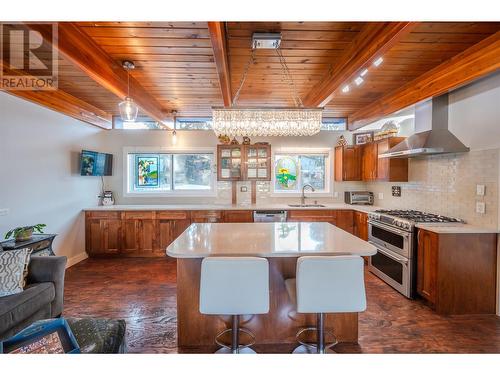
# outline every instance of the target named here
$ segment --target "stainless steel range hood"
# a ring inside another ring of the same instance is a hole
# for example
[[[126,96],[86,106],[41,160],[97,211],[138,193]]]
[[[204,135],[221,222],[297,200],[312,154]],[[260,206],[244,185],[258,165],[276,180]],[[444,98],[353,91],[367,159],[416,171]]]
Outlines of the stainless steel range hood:
[[[469,148],[464,145],[458,138],[449,131],[448,126],[448,93],[422,103],[417,104],[415,108],[415,133],[402,142],[398,144],[379,156],[379,158],[406,158],[429,155],[448,153],[468,152]]]

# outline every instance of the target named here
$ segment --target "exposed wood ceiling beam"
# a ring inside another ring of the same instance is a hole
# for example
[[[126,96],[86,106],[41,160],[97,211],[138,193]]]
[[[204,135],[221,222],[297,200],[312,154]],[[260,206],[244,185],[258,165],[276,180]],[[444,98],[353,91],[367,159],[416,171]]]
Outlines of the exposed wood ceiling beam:
[[[459,54],[455,56],[417,78],[360,110],[349,117],[349,130],[355,130],[379,118],[390,114],[426,99],[442,94],[500,69],[500,32],[497,32]]]
[[[313,87],[303,100],[304,105],[310,107],[322,107],[329,103],[332,99],[336,90],[342,85],[348,82],[363,68],[367,67],[377,58],[381,56],[412,30],[416,26],[417,22],[370,22],[362,29],[351,45],[340,58],[338,63],[326,75],[317,85]]]
[[[105,129],[112,129],[112,115],[78,98],[73,96],[59,89],[57,90],[5,90],[4,92],[12,95],[32,102],[64,114],[95,126]],[[4,73],[13,76],[20,75],[27,76],[24,74],[10,68],[0,60],[0,67]]]
[[[63,22],[58,24],[58,39],[57,46],[59,53],[83,71],[96,82],[112,93],[123,99],[127,96],[127,73],[122,66],[118,63],[110,56],[89,36],[73,23],[69,22]],[[144,89],[138,81],[131,76],[130,79],[130,95],[143,112],[162,123],[171,116],[170,109],[165,108],[151,95]],[[51,26],[50,24],[27,24],[28,27],[41,33],[50,43],[52,41],[45,37]]]
[[[218,75],[223,101],[225,107],[230,107],[232,103],[231,83],[228,59],[228,52],[226,38],[225,26],[224,22],[208,22],[208,27],[212,45],[216,67]]]

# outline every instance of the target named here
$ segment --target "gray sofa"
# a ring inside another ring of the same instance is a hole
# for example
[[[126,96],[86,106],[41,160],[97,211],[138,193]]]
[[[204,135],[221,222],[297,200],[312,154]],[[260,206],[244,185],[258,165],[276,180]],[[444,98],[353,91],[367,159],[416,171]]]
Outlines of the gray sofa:
[[[23,292],[11,296],[0,297],[0,341],[12,336],[32,323],[38,320],[57,317],[61,315],[63,308],[64,280],[67,258],[60,256],[46,256],[42,257],[32,257],[29,264],[27,286]]]

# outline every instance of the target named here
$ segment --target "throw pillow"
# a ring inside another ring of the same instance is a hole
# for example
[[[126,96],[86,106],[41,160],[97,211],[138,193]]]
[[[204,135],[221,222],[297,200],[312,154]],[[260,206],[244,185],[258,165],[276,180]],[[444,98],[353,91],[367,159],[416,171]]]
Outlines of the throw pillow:
[[[19,249],[17,250],[2,251],[0,254],[0,297],[14,294],[22,292],[25,284],[31,251],[30,249]]]

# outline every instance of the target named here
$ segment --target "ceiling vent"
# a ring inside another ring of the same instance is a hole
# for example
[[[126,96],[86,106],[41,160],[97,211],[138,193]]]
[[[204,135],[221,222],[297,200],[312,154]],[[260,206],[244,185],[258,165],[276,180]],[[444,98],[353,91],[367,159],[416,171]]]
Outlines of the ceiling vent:
[[[279,49],[281,42],[281,33],[254,33],[252,37],[252,49]]]

